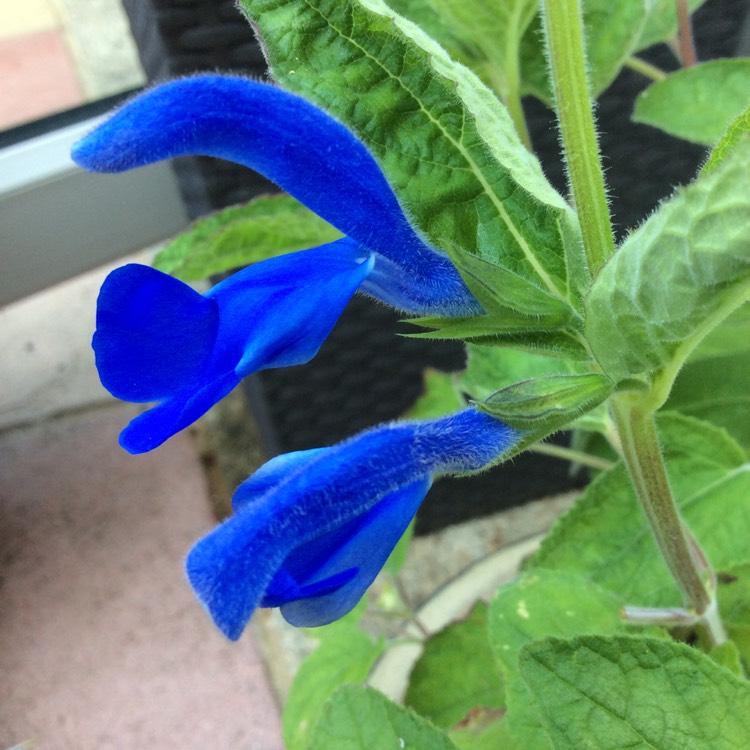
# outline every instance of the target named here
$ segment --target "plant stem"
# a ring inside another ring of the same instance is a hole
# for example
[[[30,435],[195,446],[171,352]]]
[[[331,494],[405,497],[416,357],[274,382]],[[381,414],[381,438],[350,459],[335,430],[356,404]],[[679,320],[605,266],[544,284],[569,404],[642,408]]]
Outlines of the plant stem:
[[[706,564],[692,550],[671,491],[652,412],[643,408],[639,402],[640,396],[622,394],[613,399],[614,415],[622,441],[624,457],[639,499],[662,555],[682,593],[688,606],[697,614],[702,637],[711,645],[718,645],[727,639],[715,610],[716,604],[702,576]]]
[[[690,12],[688,4],[688,0],[676,0],[676,7],[678,22],[678,48],[683,67],[693,67],[697,62],[697,57],[694,42]]]
[[[591,273],[594,277],[615,249],[600,157],[587,81],[583,34],[583,23],[580,0],[543,0],[543,17],[551,75],[564,151],[572,193],[581,224],[584,248]]]
[[[654,81],[660,81],[666,79],[668,75],[665,71],[636,56],[632,56],[625,61],[625,66],[636,72],[637,72]]]
[[[530,452],[555,457],[595,469],[605,471],[614,467],[614,463],[604,458],[570,448],[549,443],[541,442],[529,448]]]

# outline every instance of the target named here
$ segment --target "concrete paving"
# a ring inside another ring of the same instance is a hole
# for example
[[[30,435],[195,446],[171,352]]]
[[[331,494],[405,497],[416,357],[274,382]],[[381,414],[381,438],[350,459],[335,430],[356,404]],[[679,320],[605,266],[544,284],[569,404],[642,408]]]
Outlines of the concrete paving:
[[[31,740],[39,750],[127,750],[145,746],[168,750],[281,750],[282,745],[278,707],[251,631],[237,644],[226,643],[194,599],[183,574],[183,558],[193,542],[214,525],[212,504],[200,456],[190,433],[182,433],[150,455],[133,457],[118,448],[117,435],[138,408],[113,401],[97,382],[90,345],[97,290],[107,269],[101,269],[0,310],[0,577],[0,749]]]

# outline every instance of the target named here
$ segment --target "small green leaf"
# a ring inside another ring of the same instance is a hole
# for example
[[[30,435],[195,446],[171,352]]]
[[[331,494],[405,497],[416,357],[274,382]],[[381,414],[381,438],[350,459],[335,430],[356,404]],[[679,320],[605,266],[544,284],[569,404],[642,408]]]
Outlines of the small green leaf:
[[[665,371],[672,377],[700,340],[750,297],[750,143],[735,149],[733,157],[707,176],[702,176],[677,194],[628,237],[596,277],[585,303],[587,337],[595,356],[605,372],[614,380],[645,373]]]
[[[584,576],[616,594],[629,604],[654,607],[673,606],[680,603],[680,594],[659,552],[634,493],[629,476],[621,464],[595,478],[572,509],[559,520],[536,553],[527,563],[527,569],[567,570]],[[747,546],[745,540],[750,533],[750,465],[746,464],[746,454],[724,431],[704,422],[675,414],[662,413],[657,420],[671,486],[685,521],[712,563],[720,570],[747,558]]]
[[[461,721],[472,711],[481,708],[495,710],[504,708],[504,691],[502,682],[494,663],[487,636],[487,605],[479,601],[466,619],[449,625],[426,641],[423,653],[412,669],[404,703],[440,727],[449,728]]]
[[[477,403],[478,408],[506,422],[514,428],[524,430],[541,430],[548,433],[564,427],[591,409],[603,402],[612,392],[612,384],[608,379],[598,374],[581,374],[545,375],[508,386],[496,392],[483,401]]]
[[[276,256],[321,245],[342,237],[339,232],[291,197],[284,195],[259,197],[244,205],[232,206],[195,222],[192,227],[167,244],[157,255],[153,263],[154,267],[185,281],[199,280]]]
[[[660,639],[622,636],[583,636],[569,640],[551,639],[527,645],[521,653],[520,668],[522,676],[541,708],[543,721],[556,750],[640,748],[651,750],[736,750],[750,746],[750,685],[716,664],[707,656],[685,645]]]
[[[418,715],[391,702],[385,696],[370,688],[349,685],[338,690],[324,708],[322,715],[313,732],[308,750],[384,750],[389,747],[395,750],[456,750],[455,746],[443,732]]]
[[[708,160],[702,170],[701,174],[708,174],[729,158],[736,147],[750,138],[750,105],[730,123],[726,131],[714,148]]]
[[[750,101],[750,59],[726,59],[710,61],[676,71],[663,80],[654,83],[637,97],[632,120],[659,128],[675,136],[700,144],[713,145],[720,139],[731,122],[747,108]]]
[[[539,719],[539,708],[529,693],[518,672],[518,655],[525,644],[551,635],[570,636],[582,633],[613,633],[625,627],[620,617],[621,600],[581,577],[567,573],[548,570],[540,570],[523,575],[512,583],[500,589],[491,603],[488,624],[489,639],[496,658],[502,669],[506,684],[508,710],[505,719],[509,733],[524,748],[542,750],[552,748]]]
[[[722,619],[728,634],[732,641],[738,648],[745,669],[750,675],[750,562],[745,561],[739,564],[725,568],[719,572],[718,600]]]
[[[350,623],[336,623],[335,637],[326,637],[311,655],[304,661],[296,675],[284,708],[282,720],[284,741],[288,750],[305,750],[312,730],[327,700],[342,684],[363,682],[367,677],[375,661],[383,651],[383,642],[375,642],[366,634]]]

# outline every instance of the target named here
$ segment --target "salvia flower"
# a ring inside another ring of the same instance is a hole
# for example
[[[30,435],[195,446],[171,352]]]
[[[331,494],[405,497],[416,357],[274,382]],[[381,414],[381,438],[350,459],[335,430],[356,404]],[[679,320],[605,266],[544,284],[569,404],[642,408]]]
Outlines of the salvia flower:
[[[329,623],[348,613],[365,593],[407,527],[436,476],[481,470],[516,444],[521,435],[503,423],[471,407],[450,416],[428,421],[395,423],[371,429],[333,447],[284,454],[269,461],[239,487],[233,499],[234,514],[193,547],[186,562],[187,575],[197,595],[221,631],[230,639],[237,640],[257,607],[279,607],[284,618],[295,626],[316,626]]]
[[[215,156],[246,165],[267,177],[345,234],[343,239],[315,249],[265,261],[230,278],[202,298],[186,285],[145,266],[132,265],[111,273],[100,292],[94,347],[101,381],[116,397],[135,402],[160,401],[155,408],[133,421],[123,434],[121,444],[132,453],[150,450],[193,421],[233,388],[243,376],[262,369],[307,362],[316,352],[357,289],[409,314],[470,315],[482,310],[448,259],[427,246],[411,226],[380,169],[366,148],[348,129],[307,101],[273,86],[238,77],[205,75],[175,81],[153,88],[125,105],[73,148],[73,158],[80,166],[95,172],[118,172],[185,154]]]

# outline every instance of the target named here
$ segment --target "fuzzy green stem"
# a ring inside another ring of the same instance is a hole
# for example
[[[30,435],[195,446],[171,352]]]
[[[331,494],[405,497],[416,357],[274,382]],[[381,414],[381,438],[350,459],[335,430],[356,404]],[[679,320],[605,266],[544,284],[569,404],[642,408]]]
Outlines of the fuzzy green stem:
[[[584,248],[591,273],[595,276],[615,249],[603,174],[587,80],[583,32],[583,23],[580,0],[542,0],[544,25],[551,76],[564,151],[571,189],[581,225]]]
[[[685,599],[686,605],[696,613],[701,636],[708,644],[717,645],[725,641],[726,636],[716,612],[716,603],[702,575],[705,565],[693,551],[672,495],[652,412],[642,408],[638,396],[622,394],[613,400],[613,412],[622,441],[624,458],[639,499],[662,555]]]

